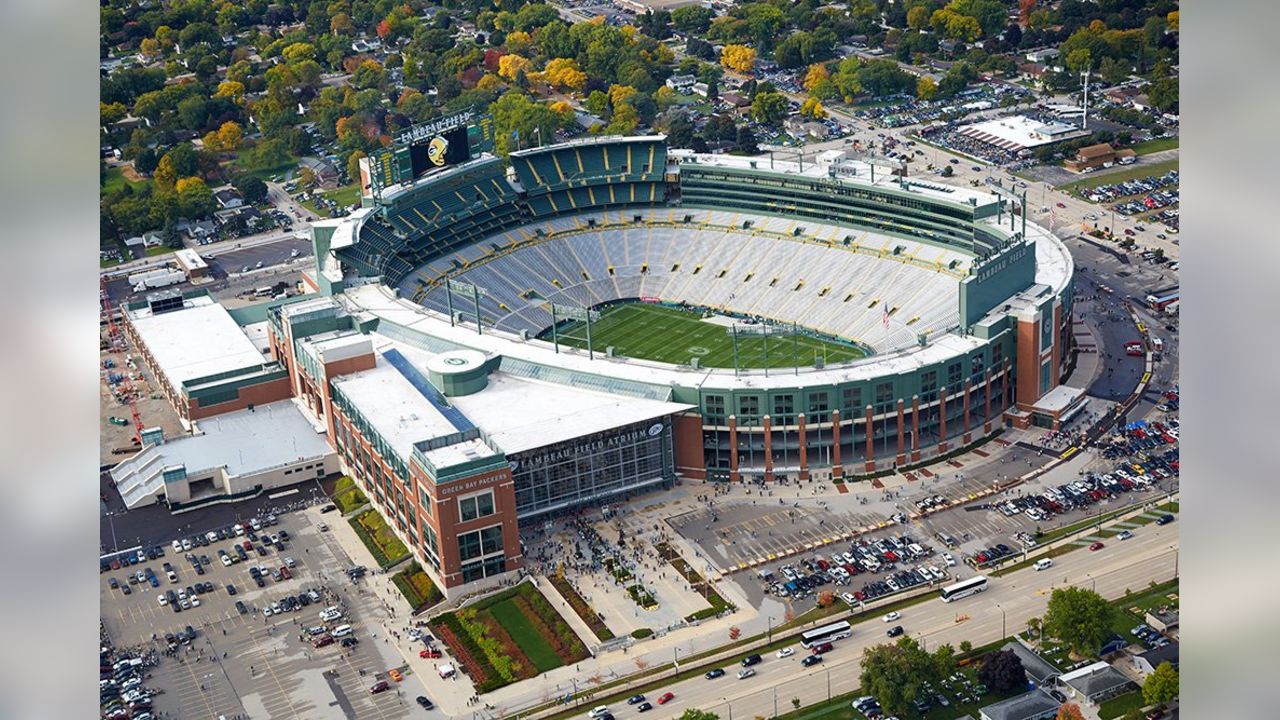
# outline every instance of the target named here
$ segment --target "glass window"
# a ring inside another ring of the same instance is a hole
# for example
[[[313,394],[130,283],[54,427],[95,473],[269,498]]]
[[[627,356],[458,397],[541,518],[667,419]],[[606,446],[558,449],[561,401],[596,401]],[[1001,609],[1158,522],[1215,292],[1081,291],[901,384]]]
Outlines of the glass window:
[[[878,414],[890,411],[895,406],[894,387],[892,382],[884,382],[876,384],[875,395],[875,407],[874,412]]]
[[[960,384],[962,376],[962,362],[954,362],[948,366],[947,373],[948,378],[947,381],[948,392],[955,392]]]
[[[714,425],[724,425],[726,421],[725,406],[725,397],[722,395],[706,395],[704,422],[705,424]]]
[[[465,522],[493,514],[495,510],[492,490],[481,494],[460,499],[458,503],[461,521]]]
[[[841,406],[842,412],[846,418],[859,411],[864,407],[863,392],[861,387],[842,388],[842,401]]]
[[[745,424],[755,424],[760,415],[760,398],[756,395],[746,395],[739,397],[740,420]]]

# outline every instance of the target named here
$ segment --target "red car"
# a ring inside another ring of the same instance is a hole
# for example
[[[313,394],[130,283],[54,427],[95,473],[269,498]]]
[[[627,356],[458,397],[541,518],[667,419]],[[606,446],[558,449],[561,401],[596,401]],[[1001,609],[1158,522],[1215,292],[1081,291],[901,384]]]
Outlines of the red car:
[[[1098,541],[1093,543],[1088,547],[1092,551],[1096,551],[1102,549],[1104,546],[1104,542]]]
[[[281,578],[285,580],[291,579],[291,573],[287,567],[282,566],[280,569]]]
[[[243,549],[247,552],[252,552],[253,548],[251,541],[245,540],[242,544]]]
[[[657,700],[658,704],[662,705],[667,703],[674,699],[674,694],[671,692],[666,692],[661,695]]]
[[[328,634],[324,634],[317,637],[313,641],[313,648],[317,649],[328,646],[334,642],[334,638]]]
[[[420,651],[419,656],[424,659],[436,659],[442,657],[441,653],[437,650],[432,648],[433,649],[427,649]]]

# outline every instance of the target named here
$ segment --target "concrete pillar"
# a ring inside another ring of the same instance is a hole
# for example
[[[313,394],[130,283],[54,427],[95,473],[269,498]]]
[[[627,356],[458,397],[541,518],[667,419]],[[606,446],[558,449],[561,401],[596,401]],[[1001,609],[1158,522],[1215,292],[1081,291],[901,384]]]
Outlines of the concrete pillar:
[[[920,449],[919,418],[920,409],[919,404],[919,395],[913,395],[912,402],[912,437],[911,462],[918,462],[921,456]]]
[[[947,388],[944,386],[939,389],[938,395],[939,399],[939,413],[940,421],[939,432],[940,440],[938,450],[940,454],[946,453],[948,448],[946,421],[946,398]]]
[[[730,482],[740,482],[738,454],[738,439],[736,425],[736,418],[733,414],[728,417],[730,453]]]
[[[896,462],[899,466],[905,463],[904,436],[904,401],[898,398],[897,405],[897,449]]]
[[[764,434],[764,444],[765,468],[764,477],[765,481],[770,481],[774,480],[773,471],[772,446],[771,429],[771,416],[765,415],[762,419]]]
[[[804,413],[799,413],[798,418],[799,446],[799,466],[800,464],[799,476],[800,480],[808,480],[810,476],[807,458],[807,444],[806,417]]]
[[[991,434],[991,393],[993,378],[990,368],[987,368],[985,375],[985,381],[984,400],[985,404],[984,425],[984,434]]]
[[[875,470],[874,440],[873,405],[867,405],[865,411],[865,438],[866,442],[865,455],[865,470],[869,473]]]
[[[971,381],[967,378],[964,383],[963,408],[963,436],[962,443],[966,445],[971,442],[971,420],[970,416],[971,402]]]
[[[833,437],[832,460],[832,475],[833,479],[838,479],[843,477],[843,470],[841,460],[841,414],[839,408],[832,411],[832,433]]]

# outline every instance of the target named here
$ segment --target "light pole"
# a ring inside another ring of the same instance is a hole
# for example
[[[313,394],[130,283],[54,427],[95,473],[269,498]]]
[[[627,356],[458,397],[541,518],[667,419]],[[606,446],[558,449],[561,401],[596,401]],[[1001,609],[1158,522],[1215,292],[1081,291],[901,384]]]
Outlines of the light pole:
[[[768,637],[768,643],[772,643],[772,620],[773,620],[772,616],[767,617],[768,623],[768,629],[767,633]]]
[[[830,671],[828,668],[826,671],[827,686],[828,698],[828,702],[832,701],[831,700],[831,680]]]
[[[728,720],[732,720],[732,709],[731,702],[724,697],[721,697],[722,701],[725,701],[726,705],[728,709]]]
[[[673,647],[673,665],[677,673],[679,669],[678,664],[678,647]]]
[[[1179,546],[1170,546],[1174,552],[1175,560],[1174,579],[1178,579],[1178,560]]]
[[[996,607],[1001,611],[1002,617],[1002,629],[1001,638],[1002,640],[1007,637],[1007,625],[1006,620],[1007,618],[1006,613],[1000,604],[996,603]]]
[[[773,707],[774,709],[773,716],[775,719],[778,717],[777,698],[777,686],[776,683],[773,687]]]

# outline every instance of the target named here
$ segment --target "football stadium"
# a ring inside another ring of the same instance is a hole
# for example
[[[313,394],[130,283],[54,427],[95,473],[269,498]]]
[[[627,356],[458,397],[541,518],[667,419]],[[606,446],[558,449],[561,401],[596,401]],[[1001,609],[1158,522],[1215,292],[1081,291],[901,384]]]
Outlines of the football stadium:
[[[960,188],[911,178],[870,158],[832,150],[811,163],[699,153],[668,147],[664,136],[592,137],[494,155],[491,119],[466,113],[412,129],[382,156],[362,160],[363,203],[353,214],[313,225],[316,266],[305,278],[314,292],[299,302],[272,303],[265,317],[269,362],[175,384],[175,401],[201,413],[253,411],[251,403],[290,399],[448,595],[493,583],[522,567],[519,526],[543,516],[616,503],[681,480],[768,483],[781,478],[855,483],[981,443],[1007,426],[1055,425],[1084,406],[1080,392],[1059,385],[1071,357],[1072,261],[1061,241],[1024,217],[1025,198],[1004,187]],[[216,406],[184,395],[218,388]]]

